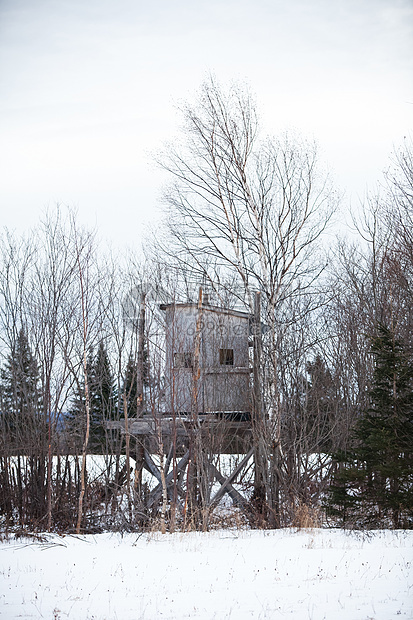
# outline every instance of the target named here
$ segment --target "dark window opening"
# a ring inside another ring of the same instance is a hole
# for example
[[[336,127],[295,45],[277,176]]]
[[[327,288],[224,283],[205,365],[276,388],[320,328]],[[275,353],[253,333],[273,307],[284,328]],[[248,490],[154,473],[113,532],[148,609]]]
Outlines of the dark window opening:
[[[221,349],[219,350],[220,356],[220,364],[223,365],[234,365],[234,353],[233,349]]]
[[[193,354],[190,352],[178,352],[174,354],[174,367],[177,368],[188,368],[192,369],[193,367]]]

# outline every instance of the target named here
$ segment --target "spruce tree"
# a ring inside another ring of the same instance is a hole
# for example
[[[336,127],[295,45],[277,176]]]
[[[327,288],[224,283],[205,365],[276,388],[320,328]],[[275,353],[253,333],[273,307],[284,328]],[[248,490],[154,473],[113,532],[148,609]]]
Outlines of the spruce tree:
[[[21,453],[30,453],[33,448],[37,448],[43,440],[44,429],[42,413],[42,404],[41,391],[39,385],[39,373],[37,363],[31,351],[27,335],[24,329],[20,329],[16,340],[1,374],[1,404],[4,438],[7,449]]]
[[[116,392],[109,359],[104,343],[101,342],[95,355],[92,348],[88,351],[87,370],[90,406],[89,450],[93,453],[101,453],[106,450],[106,436],[105,421],[115,419],[116,409]],[[85,383],[82,371],[82,377],[78,378],[77,385],[72,400],[70,409],[66,418],[66,428],[68,432],[68,442],[80,448],[84,439],[86,428]]]
[[[82,448],[86,430],[86,415],[85,392],[85,381],[82,363],[79,367],[79,373],[76,379],[74,394],[72,398],[70,408],[65,418],[65,426],[67,437],[67,443],[70,450],[80,451]],[[87,362],[87,374],[90,387],[90,379],[94,362],[93,349],[91,348],[88,355]]]
[[[134,357],[130,353],[125,372],[125,377],[122,391],[126,401],[127,411],[128,417],[137,417],[137,398],[138,394],[137,377],[137,365]],[[122,396],[122,406],[124,409],[124,401]]]
[[[115,419],[117,401],[116,396],[115,383],[107,351],[103,342],[101,341],[98,348],[90,374],[90,413],[91,417],[90,424],[90,446],[92,451],[99,452],[106,448],[106,434],[105,423],[106,421]]]
[[[372,344],[372,350],[375,360],[375,365],[372,387],[370,391],[370,407],[358,421],[355,428],[352,448],[348,453],[339,455],[338,471],[331,487],[328,511],[332,514],[340,516],[344,524],[350,522],[354,524],[374,527],[391,525],[396,527],[413,527],[413,365],[402,344],[395,339],[394,335],[387,327],[380,325]]]

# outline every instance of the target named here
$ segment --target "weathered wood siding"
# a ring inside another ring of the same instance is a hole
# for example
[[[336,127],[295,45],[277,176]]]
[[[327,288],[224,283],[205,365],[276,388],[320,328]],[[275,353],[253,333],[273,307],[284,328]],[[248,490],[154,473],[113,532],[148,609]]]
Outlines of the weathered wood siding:
[[[195,304],[175,304],[161,307],[166,311],[166,377],[167,381],[166,406],[169,411],[184,412],[191,413],[194,401],[193,367],[196,339],[197,318],[200,311],[199,355],[200,378],[197,382],[197,409],[199,413],[216,412],[250,412],[250,375],[248,345],[249,325],[249,314],[221,309],[206,305],[199,311]]]

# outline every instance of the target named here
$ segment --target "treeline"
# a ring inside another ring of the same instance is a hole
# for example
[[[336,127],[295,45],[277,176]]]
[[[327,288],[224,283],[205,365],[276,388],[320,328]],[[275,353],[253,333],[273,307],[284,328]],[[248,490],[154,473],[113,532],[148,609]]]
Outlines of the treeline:
[[[92,233],[80,229],[75,214],[58,210],[24,238],[5,232],[1,238],[0,329],[2,362],[1,399],[0,508],[4,527],[71,530],[150,527],[157,521],[162,500],[162,517],[177,527],[166,493],[148,507],[148,490],[130,460],[140,449],[132,437],[106,424],[143,415],[160,416],[164,410],[164,325],[159,303],[196,300],[199,285],[208,290],[212,304],[257,312],[255,292],[260,291],[262,331],[260,366],[251,378],[254,476],[246,495],[250,506],[247,518],[250,525],[264,527],[329,523],[357,527],[412,527],[413,487],[412,472],[413,420],[412,278],[413,270],[413,148],[408,141],[395,153],[378,193],[366,200],[355,223],[358,232],[334,242],[329,227],[341,201],[320,166],[315,145],[288,134],[280,139],[260,138],[258,119],[252,97],[239,85],[224,91],[212,81],[203,85],[198,100],[183,107],[184,138],[159,155],[159,163],[172,177],[164,196],[166,216],[163,229],[146,241],[143,257],[104,254]],[[87,480],[86,454],[105,455],[105,472],[98,485]],[[162,437],[157,426],[156,437],[161,462],[174,472],[175,488],[186,488],[173,459],[164,458]],[[203,525],[209,510],[200,491],[198,501]]]
[[[123,259],[101,253],[93,233],[79,229],[73,212],[56,209],[35,229],[22,238],[5,231],[1,239],[1,363],[0,508],[4,524],[43,529],[75,529],[79,520],[86,529],[101,518],[109,522],[116,512],[116,494],[125,481],[125,440],[118,431],[107,430],[105,422],[136,416],[138,382],[138,326],[134,312],[139,306],[139,295],[134,293],[145,279],[143,268],[132,256]],[[98,489],[88,488],[86,454],[106,455]],[[157,352],[151,359],[151,398],[158,399],[159,381],[156,375],[160,362],[157,331],[152,329],[152,342]],[[154,304],[147,312],[148,329],[151,327],[151,312],[159,313]],[[142,378],[144,387],[148,382],[146,369]],[[145,358],[144,368],[149,369]]]

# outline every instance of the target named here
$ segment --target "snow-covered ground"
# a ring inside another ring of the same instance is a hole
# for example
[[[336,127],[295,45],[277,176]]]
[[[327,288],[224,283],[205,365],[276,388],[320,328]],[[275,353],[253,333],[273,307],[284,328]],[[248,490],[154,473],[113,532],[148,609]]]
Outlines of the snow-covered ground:
[[[399,618],[413,618],[413,531],[361,533],[347,533],[336,530],[310,530],[246,531],[219,530],[211,533],[120,535],[110,534],[76,537],[47,535],[47,543],[24,539],[0,542],[0,617],[6,619],[44,618],[48,620],[140,620],[200,618],[222,620],[267,619],[388,620]]]

